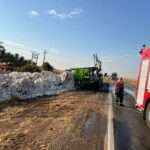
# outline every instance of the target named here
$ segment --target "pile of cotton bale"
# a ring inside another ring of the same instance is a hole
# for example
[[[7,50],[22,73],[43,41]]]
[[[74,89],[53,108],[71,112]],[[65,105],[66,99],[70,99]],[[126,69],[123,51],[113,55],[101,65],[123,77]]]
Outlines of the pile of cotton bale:
[[[64,72],[60,74],[56,74],[52,72],[44,71],[45,72],[37,73],[28,73],[14,72],[7,74],[0,74],[0,101],[9,100],[15,97],[21,99],[27,99],[34,98],[40,96],[46,96],[58,94],[62,92],[74,89],[74,83],[73,79],[72,74],[68,72]]]

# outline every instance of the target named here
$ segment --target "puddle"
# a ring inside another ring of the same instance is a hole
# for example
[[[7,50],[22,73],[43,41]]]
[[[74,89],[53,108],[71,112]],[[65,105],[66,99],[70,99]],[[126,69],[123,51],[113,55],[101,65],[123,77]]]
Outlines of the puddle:
[[[136,99],[136,96],[135,91],[133,91],[127,88],[125,88],[125,92],[130,95],[135,99]]]
[[[85,128],[88,129],[89,129],[94,126],[94,125],[96,121],[96,114],[97,113],[93,112],[91,114],[90,112],[90,117],[88,119],[85,124]]]
[[[89,117],[85,123],[83,130],[84,136],[85,134],[88,138],[91,134],[94,134],[94,130],[96,129],[97,120],[97,116],[95,112],[91,112],[89,115]]]

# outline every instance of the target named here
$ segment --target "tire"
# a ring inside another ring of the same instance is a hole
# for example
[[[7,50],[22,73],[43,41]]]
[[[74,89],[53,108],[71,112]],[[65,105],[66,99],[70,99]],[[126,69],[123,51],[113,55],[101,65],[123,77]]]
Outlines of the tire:
[[[146,108],[146,113],[145,111],[146,115],[145,113],[146,120],[146,123],[149,128],[150,128],[150,102],[149,102]]]

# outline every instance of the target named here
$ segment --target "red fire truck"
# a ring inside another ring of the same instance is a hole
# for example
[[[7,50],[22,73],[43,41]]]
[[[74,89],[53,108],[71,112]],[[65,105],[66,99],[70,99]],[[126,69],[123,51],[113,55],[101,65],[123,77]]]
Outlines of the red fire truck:
[[[150,48],[148,48],[144,47],[140,52],[140,56],[141,60],[140,64],[138,80],[137,85],[136,99],[137,101],[136,107],[141,110],[143,111],[143,113],[144,119],[145,119],[148,126],[150,129]]]

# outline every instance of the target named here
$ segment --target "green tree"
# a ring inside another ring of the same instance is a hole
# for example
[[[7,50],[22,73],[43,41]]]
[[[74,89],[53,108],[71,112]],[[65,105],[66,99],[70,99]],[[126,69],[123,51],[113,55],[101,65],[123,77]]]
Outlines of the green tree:
[[[22,63],[25,61],[24,57],[23,56],[19,58],[19,62]]]
[[[15,60],[18,61],[19,59],[19,54],[16,53],[14,56]]]
[[[27,64],[31,64],[31,61],[29,60],[25,60],[25,58],[24,57],[20,57],[19,54],[15,54],[13,55],[12,53],[8,52],[6,52],[6,50],[4,46],[2,45],[0,45],[0,62],[10,63],[16,67],[20,67],[26,65]]]
[[[0,61],[2,61],[2,60],[5,56],[6,50],[4,46],[0,45]]]

